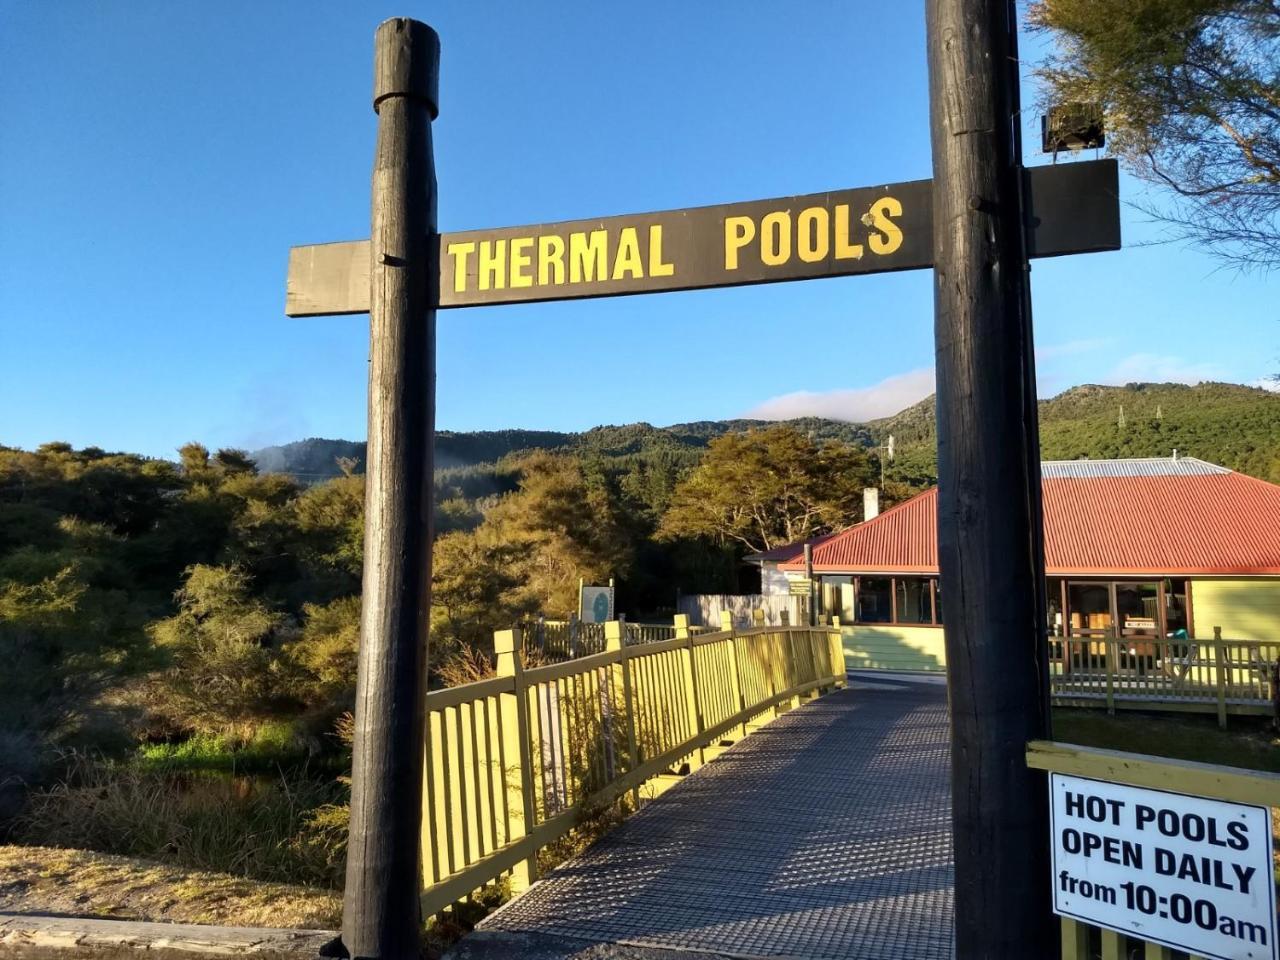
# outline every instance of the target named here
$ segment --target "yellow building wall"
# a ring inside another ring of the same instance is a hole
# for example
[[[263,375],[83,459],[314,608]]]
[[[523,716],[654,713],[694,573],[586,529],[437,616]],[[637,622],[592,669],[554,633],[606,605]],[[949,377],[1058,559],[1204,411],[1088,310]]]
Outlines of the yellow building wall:
[[[1196,639],[1212,639],[1215,626],[1222,627],[1222,638],[1261,641],[1280,640],[1280,579],[1234,579],[1230,580],[1192,580],[1191,586],[1193,627]]]
[[[889,625],[842,626],[842,639],[847,670],[878,669],[896,671],[944,671],[946,665],[944,634],[942,627],[924,627]]]

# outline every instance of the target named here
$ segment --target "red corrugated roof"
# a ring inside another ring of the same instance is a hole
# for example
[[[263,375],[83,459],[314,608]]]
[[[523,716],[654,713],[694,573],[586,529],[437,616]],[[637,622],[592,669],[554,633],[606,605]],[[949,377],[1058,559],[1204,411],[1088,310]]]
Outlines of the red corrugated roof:
[[[747,555],[743,558],[746,563],[766,563],[786,560],[793,556],[802,556],[805,541],[798,541],[761,552]],[[837,534],[825,534],[808,541],[816,547]]]
[[[1114,476],[1044,480],[1046,572],[1050,575],[1232,575],[1280,575],[1280,487],[1234,472],[1193,476]],[[937,573],[936,527],[937,491],[933,489],[831,538],[813,550],[814,569],[819,571]],[[780,565],[802,570],[799,555]]]

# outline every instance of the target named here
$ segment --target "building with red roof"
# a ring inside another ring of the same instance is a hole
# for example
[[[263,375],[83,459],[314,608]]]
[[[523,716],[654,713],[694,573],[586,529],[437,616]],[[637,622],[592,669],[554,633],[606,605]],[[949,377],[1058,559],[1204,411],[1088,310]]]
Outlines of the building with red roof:
[[[1226,638],[1280,640],[1280,487],[1192,457],[1045,462],[1042,467],[1050,636],[1143,638],[1178,636],[1210,638],[1218,627]],[[842,532],[812,542],[812,566],[820,613],[845,623],[847,659],[851,668],[943,669],[943,599],[937,580],[936,487]],[[806,576],[801,544],[758,557],[766,592],[786,590],[785,581]]]

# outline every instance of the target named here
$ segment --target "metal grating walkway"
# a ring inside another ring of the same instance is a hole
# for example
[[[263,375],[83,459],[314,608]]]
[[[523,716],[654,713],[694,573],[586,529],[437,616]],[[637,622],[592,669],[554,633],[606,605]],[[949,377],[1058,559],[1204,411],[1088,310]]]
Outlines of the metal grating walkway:
[[[952,882],[945,687],[939,684],[889,683],[867,680],[793,710],[729,750],[654,801],[605,838],[490,917],[453,951],[457,958],[665,957],[700,956],[933,960],[952,957]]]

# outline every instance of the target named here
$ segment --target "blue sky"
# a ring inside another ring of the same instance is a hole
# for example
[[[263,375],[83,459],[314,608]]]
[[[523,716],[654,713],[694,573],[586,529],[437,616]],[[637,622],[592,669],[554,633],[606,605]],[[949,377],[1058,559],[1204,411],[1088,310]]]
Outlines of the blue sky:
[[[29,447],[53,439],[168,457],[185,440],[250,448],[310,436],[361,438],[365,430],[366,318],[285,319],[284,272],[290,245],[367,237],[369,183],[375,124],[369,96],[373,29],[387,15],[419,16],[442,34],[441,112],[435,131],[441,229],[454,230],[590,217],[788,195],[929,176],[927,83],[921,3],[706,3],[224,2],[7,0],[0,16],[0,443]],[[439,323],[438,425],[443,429],[578,428],[643,420],[658,424],[750,414],[864,417],[889,413],[931,390],[932,305],[927,271],[724,290],[442,312]],[[1036,261],[1033,277],[1042,396],[1081,382],[1222,379],[1251,383],[1280,370],[1280,317],[1266,279],[1222,272],[1202,250],[1140,244],[1159,233],[1127,208],[1124,252]],[[1138,199],[1139,185],[1125,181],[1125,200]]]

